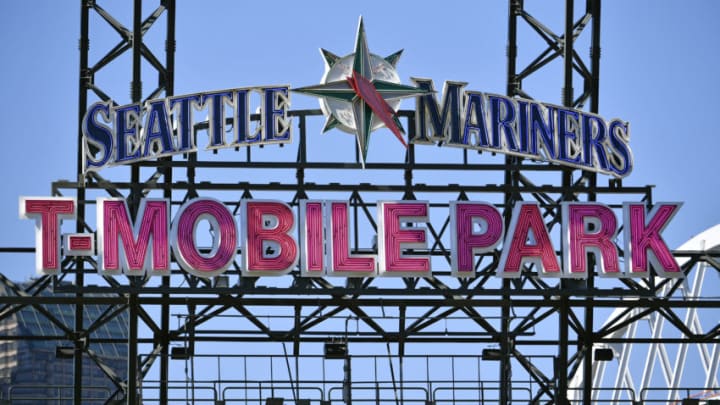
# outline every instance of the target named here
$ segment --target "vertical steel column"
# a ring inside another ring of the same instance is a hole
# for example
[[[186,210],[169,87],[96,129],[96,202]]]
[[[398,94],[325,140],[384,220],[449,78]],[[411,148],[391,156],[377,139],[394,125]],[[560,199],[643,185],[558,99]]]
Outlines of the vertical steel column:
[[[512,97],[518,94],[517,90],[520,88],[520,83],[517,77],[517,18],[523,8],[523,4],[522,0],[511,0],[509,4],[508,38],[507,51],[508,64],[507,69],[507,84],[506,95]]]
[[[585,309],[584,326],[584,332],[582,338],[578,340],[582,342],[577,348],[584,353],[583,372],[583,390],[582,394],[583,400],[583,404],[587,405],[591,405],[592,401],[593,379],[592,374],[594,328],[594,309],[592,305],[593,298],[589,296],[585,299],[588,303]],[[591,273],[587,280],[587,289],[591,291],[594,287],[594,277]],[[595,260],[588,260],[588,271],[594,272],[597,267]],[[589,257],[589,259],[594,259],[594,257]]]
[[[587,6],[592,15],[591,36],[591,81],[590,85],[591,93],[591,98],[590,111],[596,114],[599,110],[599,85],[600,63],[601,52],[600,43],[601,0],[587,0],[588,4]]]
[[[567,295],[560,298],[559,323],[559,334],[558,363],[557,372],[558,382],[556,396],[556,400],[559,405],[564,405],[568,403],[567,391],[568,385],[568,357],[569,301]],[[565,15],[565,23],[563,41],[564,83],[562,95],[563,95],[563,105],[567,107],[573,107],[573,42],[574,0],[566,0]],[[572,186],[572,170],[568,169],[563,171],[562,185],[565,190]],[[561,279],[561,287],[566,287],[566,282]]]
[[[591,46],[590,53],[591,63],[590,74],[591,74],[589,86],[591,99],[590,110],[593,113],[599,113],[599,96],[600,50],[600,14],[601,0],[587,0],[586,9],[592,15],[591,36]],[[594,332],[594,308],[592,304],[593,298],[589,295],[587,299],[590,305],[587,305],[585,309],[585,325],[584,346],[585,360],[583,364],[583,403],[587,405],[591,404],[592,400],[593,379],[592,370],[593,354]],[[588,173],[589,187],[593,190],[597,185],[597,177],[596,173]],[[594,277],[591,275],[588,279],[587,288],[590,290],[594,288]],[[596,195],[594,192],[590,194],[590,200],[596,200]],[[596,268],[595,262],[592,262],[592,269]]]
[[[133,25],[132,48],[132,72],[131,93],[130,91],[131,101],[134,103],[140,102],[142,97],[141,64],[142,26],[142,0],[134,0],[133,13]]]
[[[566,0],[564,40],[563,42],[564,74],[563,101],[563,105],[567,107],[573,107],[573,31],[574,9],[574,0]]]
[[[351,356],[346,352],[343,369],[344,373],[343,384],[343,402],[348,405],[352,404],[352,373]],[[347,344],[347,339],[344,343]]]
[[[510,335],[511,297],[506,292],[503,296],[503,304],[501,308],[500,349],[501,353],[499,378],[500,384],[499,403],[504,405],[512,402],[512,372],[511,355],[513,350],[512,345],[512,339]],[[516,69],[517,47],[517,18],[523,7],[523,0],[510,0],[509,6],[507,57],[508,61],[507,70],[507,95],[511,97],[517,95],[520,84],[517,78]],[[504,195],[504,216],[506,230],[509,225],[514,203],[514,196],[511,190]],[[506,168],[504,174],[505,185],[513,185],[517,183],[515,174],[510,168]],[[508,156],[504,159],[508,166],[518,162],[520,158]],[[511,280],[503,280],[503,290],[507,292],[511,286]]]
[[[134,0],[133,13],[132,55],[132,81],[130,85],[130,94],[132,103],[138,103],[142,101],[141,61],[142,53],[142,0]],[[140,168],[136,163],[131,166],[131,188],[129,199],[129,207],[131,212],[134,217],[138,210],[140,198]]]
[[[156,343],[161,345],[160,360],[160,376],[159,399],[161,404],[168,403],[168,391],[169,369],[169,349],[170,311],[169,305],[166,300],[170,297],[167,293],[162,294],[163,302],[161,306],[161,333],[159,341]],[[170,286],[169,277],[163,277],[162,282],[162,286],[167,289]]]
[[[133,292],[128,296],[129,315],[128,338],[128,361],[127,402],[128,405],[135,405],[140,403],[137,390],[138,386],[137,382],[138,372],[138,300],[137,293]]]
[[[128,298],[129,310],[128,347],[128,383],[127,401],[128,405],[134,405],[139,403],[138,394],[138,330],[138,308],[137,291],[132,291]],[[142,0],[135,0],[133,8],[132,62],[131,102],[136,103],[141,102],[142,94],[141,69],[142,33]],[[136,163],[131,166],[131,189],[128,204],[134,218],[138,211],[140,195],[139,175],[140,169]],[[133,279],[130,284],[135,284]]]
[[[163,302],[161,305],[161,338],[159,344],[161,345],[160,360],[160,387],[159,398],[161,404],[168,403],[169,358],[169,353],[170,307],[167,301],[169,294],[162,294]],[[167,0],[166,7],[167,18],[166,37],[166,75],[164,79],[165,93],[166,97],[174,96],[174,59],[176,46],[175,37],[176,4],[175,0]],[[172,193],[173,171],[172,167],[168,166],[163,173],[165,186],[164,193],[164,197],[172,201]],[[161,283],[164,288],[170,288],[170,277],[163,277]],[[172,160],[172,158],[167,158],[167,160]]]
[[[89,42],[89,13],[91,5],[86,0],[81,0],[81,34],[79,42],[80,56],[78,112],[78,140],[77,163],[77,180],[79,186],[77,192],[77,217],[81,220],[77,221],[76,232],[80,233],[84,232],[83,225],[85,214],[85,195],[83,167],[84,151],[83,142],[82,123],[87,107],[87,93],[89,89],[90,75],[88,70]],[[78,302],[75,306],[74,330],[75,334],[73,365],[73,392],[74,404],[78,405],[82,404],[82,354],[83,346],[77,334],[84,329],[83,320],[83,314],[82,293],[77,293]],[[84,262],[82,258],[77,258],[76,265],[75,284],[81,288],[84,284]]]

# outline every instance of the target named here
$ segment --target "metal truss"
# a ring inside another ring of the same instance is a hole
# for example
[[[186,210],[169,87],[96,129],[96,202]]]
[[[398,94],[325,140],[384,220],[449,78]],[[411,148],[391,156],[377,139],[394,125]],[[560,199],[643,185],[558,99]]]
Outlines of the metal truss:
[[[123,54],[131,53],[132,63],[132,80],[130,84],[130,101],[134,103],[143,101],[143,61],[149,63],[153,74],[157,77],[157,87],[144,98],[149,99],[173,95],[175,42],[175,0],[160,0],[151,13],[143,19],[143,1],[134,0],[132,11],[132,25],[129,29],[94,0],[81,0],[80,73],[78,135],[78,185],[77,197],[79,201],[85,200],[85,189],[81,186],[85,181],[82,174],[82,164],[85,152],[80,124],[87,108],[90,98],[94,96],[104,101],[124,99],[124,97],[110,97],[96,81],[96,75]],[[92,66],[89,61],[91,16],[98,25],[107,23],[120,37],[119,42],[106,53]],[[164,64],[155,54],[142,38],[160,19],[164,19],[165,29],[165,59]],[[138,333],[137,327],[138,311],[133,299],[124,304],[130,312],[128,369],[137,370],[137,346],[134,342]],[[73,329],[76,353],[81,353],[83,349],[83,339],[87,339],[87,331],[83,323],[83,303],[80,299],[76,306],[76,321]],[[139,168],[135,166],[131,168],[130,181],[135,185],[127,196],[134,210],[141,197]],[[82,357],[76,354],[74,372],[74,401],[79,404],[82,396]],[[137,403],[137,378],[127,378],[124,384],[118,384],[118,388],[125,393],[129,403]],[[74,278],[75,285],[81,286],[85,284],[82,260],[77,260]],[[77,232],[87,231],[85,220],[85,208],[81,203],[78,210]],[[161,367],[166,373],[168,352],[166,340],[161,339],[160,352],[163,358]],[[161,313],[161,325],[166,331],[169,319],[166,306]],[[165,176],[157,171],[152,178],[163,178],[168,184],[172,182],[171,175]],[[166,375],[160,378],[164,381],[168,380]],[[75,296],[82,297],[82,291]],[[98,174],[97,178],[102,181]]]
[[[618,389],[608,393],[609,400],[618,401],[630,399],[647,403],[669,403],[687,398],[696,399],[717,398],[720,394],[718,379],[718,369],[720,361],[717,344],[712,339],[692,343],[679,335],[702,337],[717,335],[718,326],[712,323],[717,314],[696,307],[676,308],[672,311],[648,311],[642,308],[617,309],[612,312],[600,329],[608,337],[606,346],[616,354],[617,364],[596,361],[593,366],[593,386],[612,384]],[[692,259],[685,257],[678,260],[685,267],[696,267],[681,284],[666,284],[658,290],[658,295],[667,299],[677,298],[684,301],[715,294],[713,288],[714,269],[703,260],[694,264]],[[682,245],[679,249],[701,251],[714,250],[720,243],[720,228],[716,225]],[[638,340],[646,335],[649,344],[635,345],[624,343],[625,339]],[[582,383],[577,374],[571,379],[571,387],[579,387]],[[595,391],[592,396],[594,401],[602,400],[601,392]],[[678,329],[682,331],[680,335],[675,334]]]
[[[88,342],[128,343],[128,374],[121,376],[97,360],[117,387],[117,395],[129,403],[168,403],[177,387],[170,358],[198,361],[215,353],[219,370],[222,358],[242,357],[245,365],[252,353],[266,353],[272,366],[272,351],[281,345],[288,378],[270,378],[271,390],[290,392],[298,400],[304,387],[336,384],[342,401],[356,403],[380,401],[381,390],[390,390],[387,403],[409,403],[412,389],[425,391],[424,400],[439,403],[574,403],[595,403],[599,391],[624,389],[622,384],[605,385],[599,376],[601,365],[591,357],[597,348],[650,344],[659,353],[661,344],[703,345],[710,385],[716,383],[720,326],[700,330],[694,325],[700,312],[717,317],[720,299],[700,296],[676,279],[600,279],[595,267],[587,280],[545,280],[529,265],[520,278],[511,280],[496,278],[500,251],[476,257],[476,277],[460,279],[450,276],[449,200],[489,201],[504,212],[507,223],[515,202],[538,201],[553,239],[560,233],[560,203],[567,201],[601,201],[618,212],[623,201],[653,202],[651,186],[628,186],[614,179],[600,186],[596,174],[521,159],[457,150],[448,161],[437,162],[412,144],[398,161],[368,162],[362,172],[358,153],[349,159],[313,155],[314,132],[309,129],[320,121],[320,110],[295,110],[290,112],[297,136],[292,144],[236,151],[230,160],[203,152],[133,164],[128,173],[122,168],[82,175],[83,143],[79,138],[77,181],[53,182],[53,195],[78,197],[78,232],[94,232],[94,198],[111,196],[126,198],[134,216],[142,197],[167,197],[174,207],[199,196],[211,196],[238,210],[242,199],[273,198],[297,207],[301,199],[342,199],[350,202],[353,252],[378,253],[373,244],[376,200],[429,200],[428,249],[414,252],[431,256],[434,270],[432,277],[342,279],[301,277],[297,268],[284,277],[241,277],[237,261],[221,278],[201,279],[180,270],[176,263],[168,278],[101,277],[92,259],[65,259],[61,276],[39,278],[24,290],[3,276],[0,283],[13,293],[0,298],[0,321],[29,306],[58,327],[62,334],[40,338],[75,344],[74,401],[81,404],[83,356],[92,356]],[[131,103],[173,93],[175,1],[165,0],[143,20],[142,1],[134,0],[132,30],[125,27],[94,1],[82,1],[79,119],[83,116],[91,97],[110,99],[94,79],[96,73],[126,51],[132,53]],[[531,98],[522,86],[554,60],[563,61],[563,105],[598,111],[600,40],[600,0],[588,0],[579,19],[572,0],[566,3],[564,29],[559,35],[533,17],[521,0],[509,0],[507,95]],[[445,358],[453,363],[473,354],[478,376],[466,379],[447,377],[433,386],[429,359],[422,378],[402,366],[414,360],[413,348],[438,357],[452,345]],[[320,376],[316,368],[301,374],[299,364],[328,342],[345,345],[343,379]],[[88,64],[90,13],[117,31],[121,41],[94,65]],[[700,263],[705,272],[718,272],[720,252],[693,248],[675,252],[688,276],[695,274]],[[518,66],[518,26],[526,23],[548,46],[524,68]],[[220,370],[212,383],[186,374],[183,384],[194,400],[200,387],[212,387],[207,402],[226,400]],[[142,41],[143,34],[164,15],[166,44],[164,64]],[[91,331],[121,314],[128,314],[128,338],[94,339]],[[671,335],[656,333],[647,338],[626,332],[647,318],[666,321],[663,326]],[[77,316],[70,326],[43,309],[45,304],[72,305]],[[145,59],[158,77],[158,87],[147,94],[142,91],[141,68]],[[357,374],[365,355],[375,359],[374,385]],[[103,316],[87,326],[81,316],[86,304],[106,307]],[[590,62],[586,62],[577,51],[575,42],[590,29]],[[250,370],[227,383],[256,389],[259,383]],[[389,364],[390,377],[377,373],[379,350]],[[413,132],[414,111],[401,111],[406,128]],[[221,344],[243,353],[219,355]],[[582,89],[576,97],[573,85],[579,76]],[[690,326],[681,318],[680,311],[688,311]],[[38,291],[49,290],[62,294],[41,296]],[[30,249],[7,249],[2,252],[34,252]],[[259,387],[259,397],[275,396]],[[322,390],[321,400],[337,399]],[[437,385],[453,394],[443,398]],[[366,388],[378,394],[374,397],[362,394]],[[38,337],[1,336],[7,340]],[[470,389],[477,396],[462,396]],[[668,386],[676,383],[668,373]]]

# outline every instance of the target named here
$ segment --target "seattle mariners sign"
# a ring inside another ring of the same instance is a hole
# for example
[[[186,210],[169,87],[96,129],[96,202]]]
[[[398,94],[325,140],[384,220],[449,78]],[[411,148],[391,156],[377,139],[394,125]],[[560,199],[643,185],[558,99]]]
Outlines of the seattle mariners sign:
[[[381,127],[387,127],[402,144],[432,144],[510,154],[602,173],[621,178],[631,173],[633,164],[628,123],[618,119],[606,120],[592,113],[535,101],[464,90],[465,82],[446,82],[440,104],[432,80],[415,78],[414,85],[402,85],[395,69],[401,51],[384,58],[369,53],[362,19],[359,24],[354,54],[340,57],[321,49],[327,68],[320,85],[297,88],[293,91],[319,97],[321,107],[327,118],[324,131],[336,129],[355,134],[363,165],[369,152],[370,134]],[[286,85],[270,85],[183,95],[126,105],[115,105],[110,101],[94,103],[88,110],[82,125],[85,143],[84,171],[160,157],[197,151],[194,125],[200,112],[207,114],[208,138],[203,143],[206,149],[234,148],[268,144],[292,142],[292,128],[288,116],[291,88]],[[401,98],[416,98],[415,137],[406,141],[403,128],[395,113]],[[254,129],[251,125],[250,111],[260,110],[260,123]],[[257,93],[261,101],[253,110],[250,103],[252,93]],[[228,136],[224,130],[228,116],[232,116],[232,129]]]

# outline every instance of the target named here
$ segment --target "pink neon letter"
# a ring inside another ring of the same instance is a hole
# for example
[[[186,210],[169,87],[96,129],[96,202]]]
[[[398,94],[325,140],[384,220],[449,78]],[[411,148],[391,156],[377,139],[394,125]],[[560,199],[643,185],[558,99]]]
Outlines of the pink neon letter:
[[[297,263],[298,251],[296,242],[289,234],[294,227],[294,219],[292,210],[285,203],[272,201],[246,201],[244,205],[246,224],[244,259],[245,266],[243,270],[246,274],[261,275],[278,275],[288,273]]]
[[[427,222],[427,216],[428,206],[426,202],[380,202],[378,208],[379,213],[378,228],[378,256],[380,263],[379,270],[382,275],[405,276],[426,276],[430,269],[430,261],[428,256],[408,257],[402,254],[402,248],[426,248],[426,237],[424,228],[404,228],[400,225],[401,220],[407,222]]]
[[[532,261],[539,269],[539,273],[543,276],[560,276],[560,269],[556,255],[545,226],[537,203],[521,202],[515,206],[510,226],[504,242],[498,271],[498,275],[502,277],[519,277],[520,269],[525,261]],[[530,238],[531,233],[534,238]]]
[[[168,200],[142,200],[134,226],[131,227],[127,205],[124,199],[112,199],[98,198],[97,202],[98,210],[98,241],[101,270],[112,274],[122,271],[128,274],[142,274],[146,271],[165,273],[169,270],[169,248],[168,233],[169,223]],[[150,239],[152,239],[152,247],[151,264],[147,252],[150,245]],[[122,247],[119,246],[119,238],[122,242]]]
[[[89,251],[93,249],[93,243],[92,245],[93,240],[92,235],[68,235],[69,240],[68,245],[70,250],[77,251]]]
[[[503,221],[501,215],[493,205],[486,203],[477,203],[456,201],[450,203],[451,238],[451,257],[452,275],[460,277],[472,276],[474,272],[474,255],[491,251],[498,245],[502,237],[503,229]],[[475,232],[473,228],[477,223],[481,226],[480,232]]]
[[[199,277],[208,278],[223,273],[232,262],[236,253],[237,243],[237,229],[233,216],[221,202],[210,198],[198,198],[184,204],[177,213],[172,229],[173,247],[177,261],[184,270]],[[206,255],[197,250],[195,237],[197,226],[202,220],[206,220],[210,223],[210,227],[214,232],[212,243],[211,252]]]
[[[375,271],[375,258],[370,255],[350,255],[348,208],[347,202],[330,202],[331,218],[331,250],[330,257],[331,261],[330,266],[332,272],[336,274],[342,274],[348,276],[357,276],[361,277],[374,275]]]
[[[301,201],[300,216],[301,214],[301,267],[303,276],[322,276],[324,271],[324,258],[323,213],[323,203],[319,201],[307,201]]]
[[[681,203],[659,203],[646,215],[646,209],[643,204],[623,203],[625,223],[624,225],[626,246],[625,251],[626,272],[628,276],[648,276],[650,264],[656,269],[657,274],[666,277],[683,277],[684,275],[675,259],[662,237],[661,233],[676,213],[680,207]]]
[[[83,256],[87,257],[96,255],[95,250],[95,234],[72,233],[70,234],[64,234],[63,237],[64,246],[63,247],[65,256],[72,256],[76,257]]]
[[[593,253],[597,259],[601,275],[608,276],[620,276],[618,251],[613,241],[617,228],[617,220],[612,210],[605,205],[592,203],[563,203],[562,207],[563,225],[563,246],[565,265],[565,272],[564,276],[576,278],[584,278],[589,277],[586,260],[588,251]],[[594,229],[588,229],[590,225]]]
[[[38,250],[36,254],[36,270],[38,274],[57,274],[60,268],[60,231],[62,219],[71,219],[75,217],[75,198],[53,197],[40,198],[24,197],[20,199],[20,219],[36,219],[36,246]]]

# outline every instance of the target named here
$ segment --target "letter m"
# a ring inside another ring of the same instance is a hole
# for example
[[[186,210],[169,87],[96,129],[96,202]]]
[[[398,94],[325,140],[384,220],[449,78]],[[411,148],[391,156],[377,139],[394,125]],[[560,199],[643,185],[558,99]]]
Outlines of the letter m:
[[[428,93],[417,97],[417,109],[415,117],[416,123],[415,136],[409,141],[416,143],[435,143],[449,139],[459,140],[462,132],[462,89],[468,84],[464,82],[445,82],[443,92],[442,107],[438,104],[433,82],[429,79],[412,78],[413,82],[422,89],[430,91]]]
[[[147,272],[157,274],[166,274],[170,269],[169,230],[169,218],[168,201],[164,199],[152,199],[142,200],[138,212],[135,224],[131,226],[129,211],[126,203],[123,199],[109,198],[98,198],[97,202],[98,210],[97,218],[98,234],[99,272],[106,274],[117,274],[121,272],[132,275],[142,275]]]

